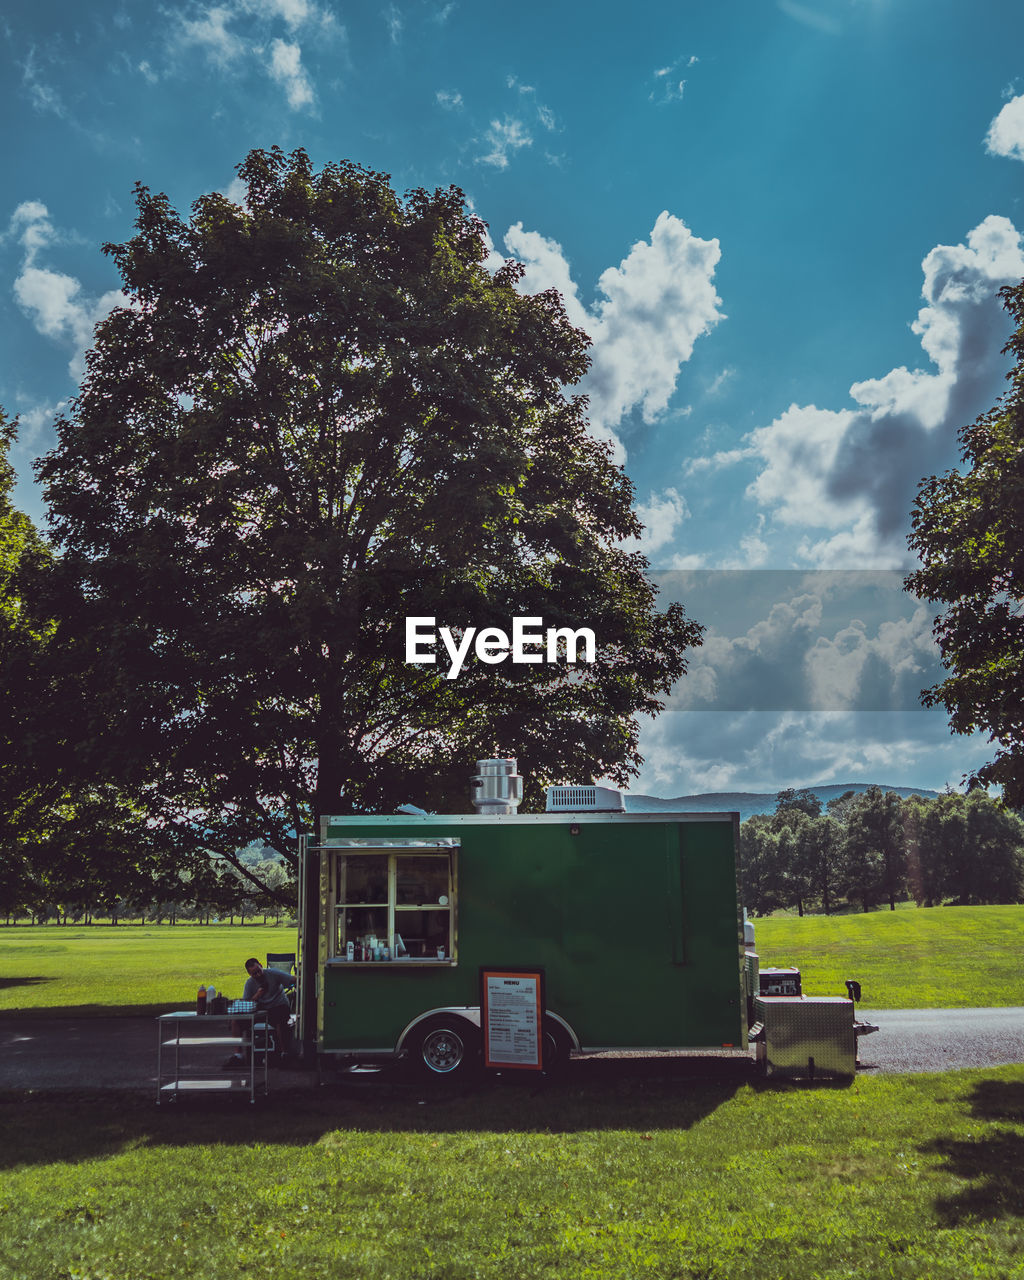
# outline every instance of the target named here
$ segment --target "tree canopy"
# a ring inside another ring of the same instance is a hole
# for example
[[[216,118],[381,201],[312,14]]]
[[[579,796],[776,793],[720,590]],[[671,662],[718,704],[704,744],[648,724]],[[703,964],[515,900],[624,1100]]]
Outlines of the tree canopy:
[[[1024,890],[1024,820],[980,787],[965,794],[951,792],[930,798],[912,795],[904,799],[873,785],[858,793],[851,791],[829,802],[827,813],[814,816],[795,807],[780,804],[774,814],[754,815],[741,824],[739,849],[744,905],[756,915],[794,906],[800,914],[816,906],[828,915],[845,902],[866,911],[910,897],[920,906],[1018,902]]]
[[[962,468],[924,481],[915,500],[909,544],[920,555],[922,567],[906,579],[907,588],[920,597],[944,606],[933,628],[948,676],[921,696],[926,705],[944,705],[955,733],[987,732],[997,748],[993,759],[977,771],[976,782],[1001,785],[1006,801],[1017,808],[1024,803],[1024,484],[1024,283],[999,292],[1017,328],[1004,349],[1017,359],[1009,375],[1010,388],[992,409],[960,432]]]
[[[49,560],[49,548],[28,517],[14,507],[12,500],[15,476],[8,454],[16,438],[16,426],[0,408],[0,747],[4,759],[0,774],[0,908],[23,897],[32,877],[25,837],[39,811],[55,801],[60,793],[45,769],[38,769],[30,758],[30,749],[35,737],[42,681],[41,670],[49,639],[48,629],[31,610],[27,584],[33,572]]]
[[[127,301],[99,326],[79,395],[57,424],[58,444],[39,466],[60,554],[50,586],[68,671],[94,691],[76,751],[132,789],[155,819],[179,829],[191,824],[207,848],[226,854],[258,837],[279,849],[323,812],[390,811],[402,802],[464,809],[472,760],[497,753],[517,756],[530,784],[605,776],[624,783],[638,769],[638,716],[656,714],[702,630],[676,604],[658,612],[643,557],[622,544],[639,533],[629,480],[587,429],[586,400],[570,391],[588,366],[587,337],[569,323],[557,291],[522,295],[516,263],[489,272],[484,230],[455,188],[397,196],[385,176],[345,162],[315,170],[305,152],[253,151],[239,167],[245,202],[207,194],[182,218],[164,195],[137,186],[137,235],[105,250],[119,267]],[[542,617],[547,627],[591,627],[597,637],[597,662],[585,666],[468,663],[455,680],[443,668],[405,662],[404,622],[427,615],[452,628],[509,627],[513,617]]]

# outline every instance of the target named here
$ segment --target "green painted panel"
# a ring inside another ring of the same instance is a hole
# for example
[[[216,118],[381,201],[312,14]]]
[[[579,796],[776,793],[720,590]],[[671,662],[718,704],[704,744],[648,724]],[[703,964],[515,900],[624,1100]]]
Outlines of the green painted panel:
[[[585,1047],[692,1047],[741,1042],[743,1031],[733,825],[729,821],[633,822],[621,815],[578,823],[578,834],[572,834],[573,814],[543,824],[512,818],[496,822],[385,819],[373,824],[330,828],[328,837],[407,839],[458,836],[457,966],[416,969],[398,964],[375,967],[328,966],[322,980],[323,1047],[331,1050],[392,1047],[406,1024],[428,1008],[477,1003],[477,975],[480,964],[545,966],[548,1007],[572,1024]]]

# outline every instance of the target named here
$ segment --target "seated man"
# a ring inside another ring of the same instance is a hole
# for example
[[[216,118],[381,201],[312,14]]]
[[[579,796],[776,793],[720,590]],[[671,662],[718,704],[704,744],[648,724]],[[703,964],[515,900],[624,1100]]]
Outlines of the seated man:
[[[285,1063],[291,1044],[290,1007],[286,992],[297,984],[295,976],[276,969],[262,967],[256,957],[245,961],[245,968],[249,976],[243,990],[243,1000],[255,1000],[257,1013],[263,1013],[273,1030],[276,1044],[276,1052],[270,1060],[279,1064]]]

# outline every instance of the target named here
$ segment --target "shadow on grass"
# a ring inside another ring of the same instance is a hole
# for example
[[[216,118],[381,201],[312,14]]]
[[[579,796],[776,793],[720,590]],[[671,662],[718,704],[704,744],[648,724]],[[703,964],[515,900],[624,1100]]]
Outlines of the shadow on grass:
[[[119,1004],[103,1005],[97,1004],[61,1005],[0,1009],[0,1024],[18,1020],[105,1018],[154,1018],[180,1009],[185,1002],[178,1001],[173,1003],[129,1005]],[[0,979],[0,991],[6,986],[23,985],[27,982],[41,983],[58,980],[51,978],[12,980]]]
[[[1024,1081],[982,1080],[975,1087],[969,1100],[972,1113],[980,1118],[988,1120],[1024,1123]]]
[[[99,1090],[64,1092],[7,1091],[0,1093],[0,1168],[109,1157],[127,1149],[216,1145],[280,1144],[309,1147],[333,1132],[420,1133],[449,1132],[565,1134],[591,1130],[627,1130],[643,1134],[665,1129],[689,1129],[729,1100],[743,1084],[752,1083],[752,1067],[747,1062],[695,1067],[688,1062],[632,1060],[628,1062],[578,1062],[564,1079],[528,1083],[505,1076],[483,1078],[465,1093],[417,1082],[402,1070],[371,1084],[310,1086],[300,1077],[283,1073],[273,1082],[270,1096],[252,1105],[245,1100],[195,1096],[157,1106],[153,1095]]]
[[[12,977],[0,976],[0,990],[5,990],[10,988],[21,987],[34,986],[55,981],[56,979],[52,977],[40,976],[16,976]]]
[[[942,1221],[953,1227],[971,1221],[989,1221],[1009,1217],[1024,1218],[1024,1134],[1014,1129],[999,1127],[982,1138],[970,1140],[939,1139],[921,1148],[925,1153],[941,1155],[945,1161],[945,1171],[972,1184],[953,1195],[936,1200],[936,1210]],[[968,1100],[972,1116],[994,1124],[1024,1122],[1024,1081],[981,1080],[975,1086]]]

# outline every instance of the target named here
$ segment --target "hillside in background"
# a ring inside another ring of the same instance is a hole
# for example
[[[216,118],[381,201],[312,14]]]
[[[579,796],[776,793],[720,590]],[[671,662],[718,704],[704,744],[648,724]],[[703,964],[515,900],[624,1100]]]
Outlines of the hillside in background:
[[[625,800],[627,812],[724,812],[739,810],[741,822],[756,814],[767,814],[775,811],[777,793],[727,792],[683,796],[667,799],[638,794],[626,793]],[[821,800],[823,807],[831,800],[851,791],[860,793],[875,785],[885,792],[893,792],[903,797],[913,795],[934,798],[941,793],[933,790],[866,783],[848,783],[805,788]]]

